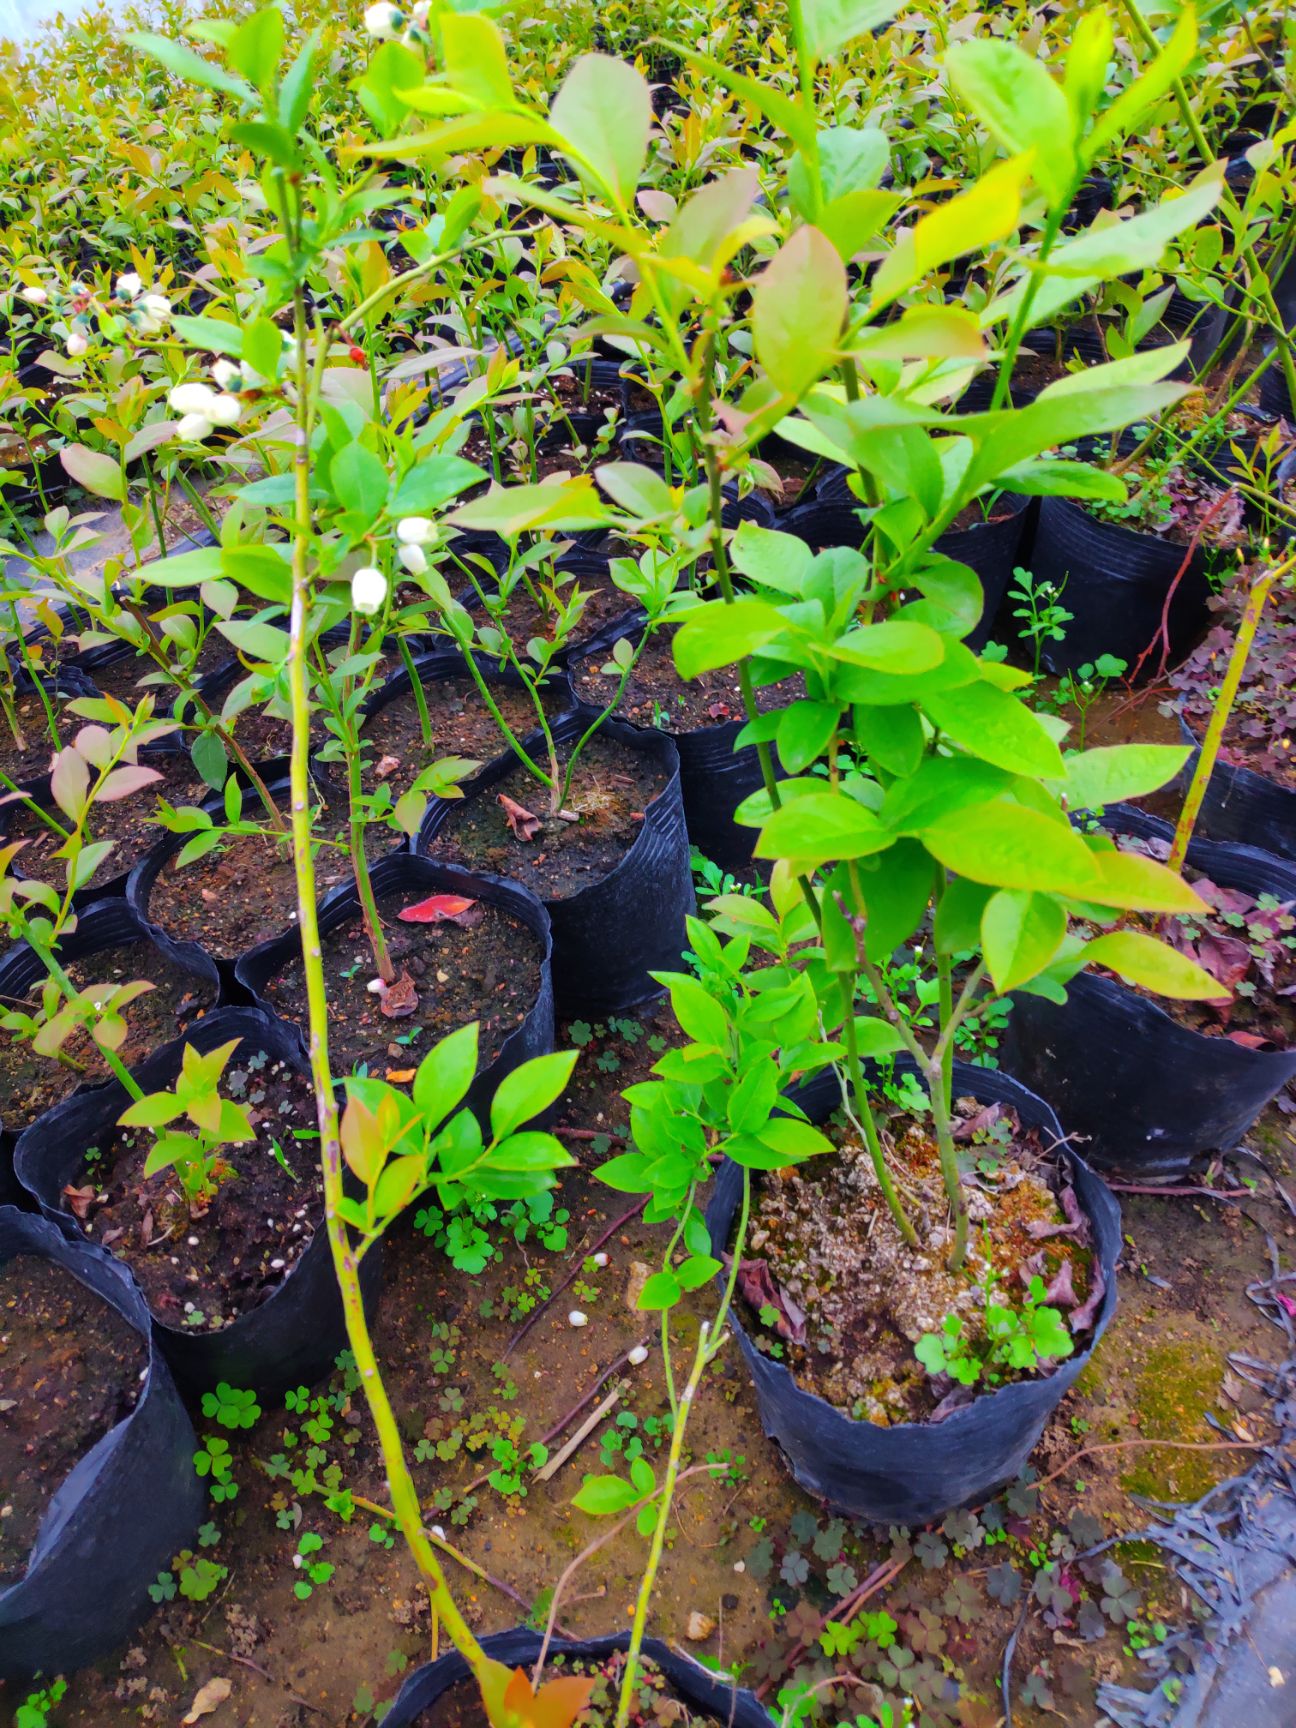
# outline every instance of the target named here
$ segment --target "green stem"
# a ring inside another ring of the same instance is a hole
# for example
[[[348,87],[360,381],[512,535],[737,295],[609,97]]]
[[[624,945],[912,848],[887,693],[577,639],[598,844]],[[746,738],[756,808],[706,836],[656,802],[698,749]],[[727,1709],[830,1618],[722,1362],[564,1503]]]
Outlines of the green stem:
[[[905,1211],[890,1175],[869,1099],[858,1047],[858,1037],[855,1025],[853,978],[843,973],[839,979],[843,1020],[843,1033],[847,1056],[847,1067],[856,1113],[864,1131],[867,1147],[877,1181],[892,1217],[905,1242],[913,1248],[919,1245],[918,1236]]]
[[[419,717],[422,740],[425,749],[431,750],[433,742],[430,718],[425,691],[407,641],[403,635],[398,635],[397,642],[399,654],[409,679]]]
[[[1197,759],[1193,775],[1178,820],[1168,862],[1169,868],[1175,871],[1182,869],[1208,784],[1217,759],[1225,728],[1229,720],[1264,606],[1276,581],[1296,564],[1295,555],[1256,580],[1251,589],[1240,621],[1228,664]]]
[[[310,596],[310,437],[312,422],[304,297],[299,284],[294,293],[294,328],[297,341],[297,412],[301,435],[293,456],[295,505],[293,526],[292,589],[287,666],[293,733],[290,767],[291,812],[301,949],[308,1004],[308,1048],[317,1107],[327,1229],[350,1344],[380,1444],[394,1514],[428,1592],[433,1614],[466,1659],[480,1686],[488,1683],[490,1661],[460,1613],[423,1526],[417,1493],[410,1475],[396,1418],[380,1375],[364,1309],[358,1259],[340,1211],[344,1190],[339,1114],[329,1063],[327,994],[318,921],[309,796],[309,708],[307,670],[307,626]]]

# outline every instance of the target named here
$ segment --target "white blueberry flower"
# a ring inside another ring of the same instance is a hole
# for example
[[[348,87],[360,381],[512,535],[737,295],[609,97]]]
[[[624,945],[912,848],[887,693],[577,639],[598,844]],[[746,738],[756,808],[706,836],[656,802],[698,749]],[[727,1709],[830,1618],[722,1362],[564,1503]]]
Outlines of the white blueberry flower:
[[[370,35],[380,38],[387,38],[395,35],[403,23],[403,15],[399,8],[388,0],[377,0],[364,11],[364,27]]]
[[[568,1322],[571,1327],[576,1328],[584,1328],[588,1323],[588,1318],[586,1314],[579,1310],[572,1310],[568,1316]]]
[[[352,603],[356,611],[363,616],[370,616],[378,612],[384,602],[387,591],[387,581],[382,571],[371,565],[357,569],[352,578],[351,585]]]
[[[89,346],[89,342],[85,335],[75,329],[68,337],[65,345],[67,354],[71,357],[75,358],[87,353]]]
[[[155,292],[144,295],[141,304],[145,311],[155,318],[164,319],[170,316],[172,310],[170,299],[166,296]]]
[[[205,440],[213,430],[213,424],[204,414],[191,413],[183,416],[177,424],[176,435],[181,442],[199,442]]]
[[[242,413],[242,404],[236,396],[223,392],[214,396],[209,407],[206,411],[209,419],[217,426],[228,427],[237,425]]]
[[[44,305],[49,299],[49,291],[42,286],[38,285],[24,288],[22,292],[22,298],[32,305]]]
[[[215,398],[215,393],[208,385],[198,382],[181,383],[171,389],[168,397],[169,405],[179,413],[187,415],[202,415],[206,417],[207,410]]]
[[[233,361],[225,358],[218,358],[211,367],[211,373],[218,387],[225,390],[241,376],[239,365]]]
[[[414,544],[400,545],[398,552],[399,561],[407,571],[416,576],[421,575],[428,567],[428,560],[420,545]]]
[[[141,291],[143,287],[142,280],[138,273],[130,272],[119,276],[116,285],[116,294],[120,298],[133,300]]]
[[[396,538],[401,544],[425,546],[438,543],[440,537],[440,529],[438,524],[430,519],[418,516],[411,516],[400,519],[396,526]]]

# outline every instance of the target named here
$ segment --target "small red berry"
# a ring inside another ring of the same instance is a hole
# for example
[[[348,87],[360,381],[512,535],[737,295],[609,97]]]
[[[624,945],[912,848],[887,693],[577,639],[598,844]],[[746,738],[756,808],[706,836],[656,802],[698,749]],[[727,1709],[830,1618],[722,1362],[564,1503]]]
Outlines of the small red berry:
[[[349,357],[355,364],[360,365],[365,364],[366,357],[362,348],[356,344],[352,344],[349,348]]]

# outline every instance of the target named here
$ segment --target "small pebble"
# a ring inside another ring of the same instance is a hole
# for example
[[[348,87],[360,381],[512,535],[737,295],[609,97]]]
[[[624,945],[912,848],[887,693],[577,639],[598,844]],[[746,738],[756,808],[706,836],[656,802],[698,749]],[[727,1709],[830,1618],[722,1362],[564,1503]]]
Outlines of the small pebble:
[[[575,1328],[582,1328],[588,1324],[588,1318],[586,1314],[579,1310],[572,1310],[568,1316],[569,1325]]]
[[[192,1236],[187,1239],[187,1245],[192,1248],[195,1248],[199,1246],[199,1238]]]
[[[592,1260],[594,1265],[600,1268],[606,1267],[609,1262],[609,1255],[604,1251],[600,1251],[592,1256]]]
[[[648,1353],[647,1347],[641,1344],[634,1347],[628,1354],[627,1362],[636,1366],[640,1365],[647,1359]]]

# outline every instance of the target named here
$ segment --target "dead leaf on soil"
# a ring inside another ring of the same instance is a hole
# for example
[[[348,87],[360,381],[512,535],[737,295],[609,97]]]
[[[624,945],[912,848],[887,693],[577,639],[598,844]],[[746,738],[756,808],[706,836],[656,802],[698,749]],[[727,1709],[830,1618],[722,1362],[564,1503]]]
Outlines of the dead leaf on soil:
[[[394,983],[386,986],[379,994],[380,1010],[385,1017],[394,1019],[409,1017],[418,1010],[418,995],[413,979],[408,973],[403,973]]]
[[[497,800],[503,810],[508,826],[518,840],[524,842],[530,842],[541,830],[543,825],[540,818],[503,793],[498,793]]]
[[[194,1698],[189,1711],[181,1721],[186,1728],[195,1723],[202,1717],[213,1713],[229,1696],[232,1690],[231,1680],[224,1677],[215,1677],[200,1687]]]

